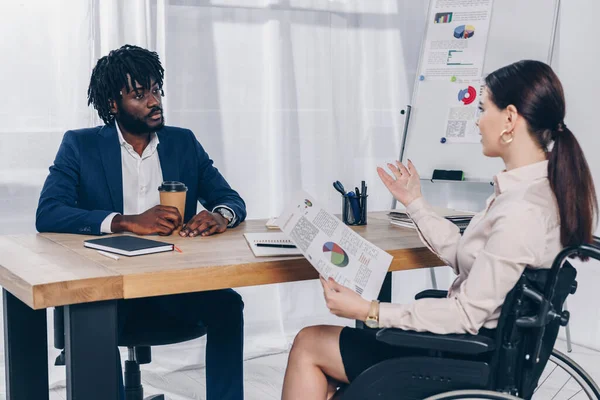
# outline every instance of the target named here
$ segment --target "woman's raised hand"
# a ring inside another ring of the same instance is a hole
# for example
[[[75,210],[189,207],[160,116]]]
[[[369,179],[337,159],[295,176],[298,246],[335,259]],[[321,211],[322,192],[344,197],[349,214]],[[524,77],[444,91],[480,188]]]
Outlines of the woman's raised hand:
[[[422,197],[421,191],[420,178],[414,166],[409,159],[406,167],[400,162],[396,160],[396,165],[389,163],[387,165],[393,176],[389,174],[382,168],[378,166],[377,171],[382,181],[395,198],[402,203],[405,207],[418,198]]]

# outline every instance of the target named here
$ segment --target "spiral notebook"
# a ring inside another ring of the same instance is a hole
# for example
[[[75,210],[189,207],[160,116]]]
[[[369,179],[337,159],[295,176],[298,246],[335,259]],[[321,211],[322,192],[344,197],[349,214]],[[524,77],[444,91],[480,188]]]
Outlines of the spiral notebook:
[[[303,255],[298,248],[265,247],[257,246],[259,243],[264,244],[281,245],[292,246],[295,244],[290,240],[289,240],[285,234],[281,232],[267,232],[263,233],[245,233],[244,236],[250,247],[256,257],[279,256],[284,256]]]

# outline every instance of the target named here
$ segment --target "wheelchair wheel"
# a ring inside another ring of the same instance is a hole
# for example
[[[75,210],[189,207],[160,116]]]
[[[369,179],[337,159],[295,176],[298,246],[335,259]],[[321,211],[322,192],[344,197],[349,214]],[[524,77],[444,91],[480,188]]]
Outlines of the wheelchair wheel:
[[[600,390],[598,386],[590,376],[578,364],[558,350],[554,349],[542,374],[532,397],[533,400],[558,399],[569,399],[578,400],[583,399],[600,400]]]
[[[600,389],[591,377],[574,361],[559,351],[554,349],[540,378],[538,385],[533,394],[532,400],[560,400],[565,399],[582,400],[586,399],[593,400],[600,400]],[[518,399],[518,398],[507,394],[489,391],[471,390],[463,390],[444,393],[431,397],[425,400],[494,399]]]
[[[521,399],[510,395],[493,391],[479,390],[459,390],[457,391],[447,392],[430,397],[424,400],[452,400],[475,399],[479,400],[488,399],[496,399],[517,400],[521,400]]]

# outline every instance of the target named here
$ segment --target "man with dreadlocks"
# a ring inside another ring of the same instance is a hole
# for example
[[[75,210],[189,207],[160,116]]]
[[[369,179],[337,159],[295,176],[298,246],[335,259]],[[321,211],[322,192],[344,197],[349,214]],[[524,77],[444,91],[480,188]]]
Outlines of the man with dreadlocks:
[[[187,186],[184,227],[179,234],[184,237],[207,236],[237,226],[246,216],[245,203],[226,181],[190,130],[165,126],[162,105],[164,71],[157,53],[132,45],[125,45],[99,60],[93,70],[88,91],[88,104],[92,104],[106,125],[66,132],[41,193],[36,216],[36,228],[41,232],[55,232],[96,235],[126,231],[141,235],[152,234],[169,235],[182,223],[182,217],[176,207],[160,206],[158,188],[163,181],[181,181]],[[206,372],[207,400],[243,399],[243,302],[235,290],[222,290],[131,300],[121,300],[118,304],[118,324],[120,333],[129,317],[142,312],[146,315],[164,314],[193,324],[202,323],[207,327]],[[198,200],[207,209],[196,214]]]

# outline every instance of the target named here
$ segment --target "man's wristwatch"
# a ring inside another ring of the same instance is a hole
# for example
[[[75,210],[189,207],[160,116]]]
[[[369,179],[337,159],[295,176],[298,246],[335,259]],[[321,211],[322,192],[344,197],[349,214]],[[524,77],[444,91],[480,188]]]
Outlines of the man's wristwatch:
[[[365,324],[370,328],[379,328],[379,301],[374,299],[371,303],[368,315],[365,321]]]
[[[233,213],[229,210],[227,208],[221,207],[219,207],[215,209],[214,212],[216,212],[223,216],[228,222],[228,226],[230,226],[232,224],[234,217]]]

